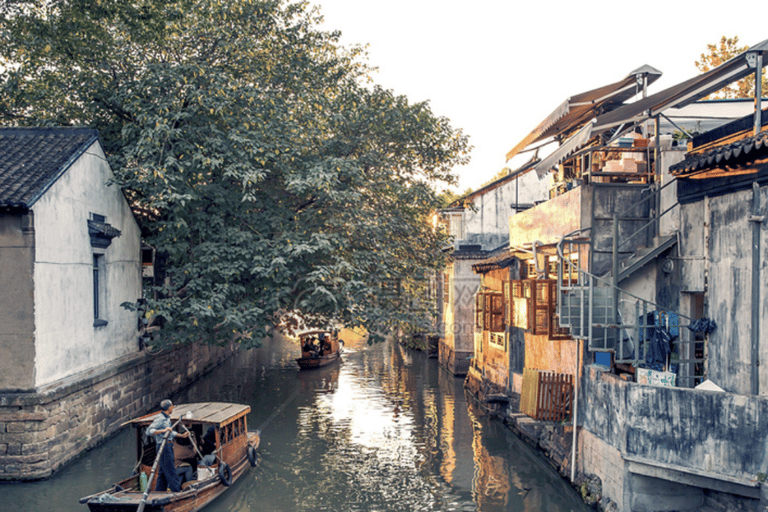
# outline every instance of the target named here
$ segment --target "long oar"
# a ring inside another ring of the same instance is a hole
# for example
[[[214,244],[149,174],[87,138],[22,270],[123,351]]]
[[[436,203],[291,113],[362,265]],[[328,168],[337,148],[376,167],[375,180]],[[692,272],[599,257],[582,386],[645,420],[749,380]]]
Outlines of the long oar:
[[[160,458],[171,432],[169,430],[164,436],[158,451],[150,473],[146,488],[144,492],[141,500],[137,509],[137,512],[143,512],[148,495],[150,491],[153,478],[157,470],[159,464]],[[176,423],[171,426],[171,429],[175,428],[181,421],[181,417]]]
[[[204,458],[199,449],[196,443],[194,438],[194,434],[188,430],[186,426],[182,423],[181,425],[184,430],[185,431],[190,434],[189,438],[194,449],[196,453],[200,458],[201,460]]]

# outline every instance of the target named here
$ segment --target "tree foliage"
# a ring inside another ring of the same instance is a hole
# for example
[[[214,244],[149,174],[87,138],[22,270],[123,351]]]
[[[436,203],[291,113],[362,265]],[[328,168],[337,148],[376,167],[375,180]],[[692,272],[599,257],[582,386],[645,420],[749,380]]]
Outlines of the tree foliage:
[[[749,46],[740,46],[738,35],[731,38],[722,35],[719,44],[707,44],[707,53],[702,53],[699,60],[695,61],[695,65],[701,73],[705,73],[719,66],[740,54],[749,49]],[[754,98],[755,92],[755,84],[754,75],[751,74],[741,80],[731,83],[719,91],[708,96],[709,99]],[[762,85],[762,90],[763,94],[768,93],[768,78],[763,74]]]
[[[395,326],[419,326],[429,311],[424,299],[429,276],[441,266],[445,235],[432,230],[427,218],[440,205],[434,187],[455,183],[451,168],[467,160],[467,139],[444,118],[434,115],[427,103],[414,103],[370,83],[369,70],[360,47],[342,48],[336,32],[320,31],[318,10],[282,0],[9,0],[3,11],[0,52],[7,69],[0,83],[0,115],[7,125],[87,125],[98,129],[112,166],[134,209],[146,242],[156,248],[164,270],[149,298],[150,310],[165,319],[164,343],[203,340],[222,344],[234,339],[253,347],[276,324],[288,329],[299,316],[309,325],[346,324],[382,334]]]

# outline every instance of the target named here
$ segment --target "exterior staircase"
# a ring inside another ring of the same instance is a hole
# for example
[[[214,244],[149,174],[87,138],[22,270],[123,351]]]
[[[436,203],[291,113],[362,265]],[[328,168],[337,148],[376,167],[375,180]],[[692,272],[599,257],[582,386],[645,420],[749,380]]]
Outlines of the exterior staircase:
[[[611,269],[599,276],[591,272],[595,251],[595,235],[589,227],[567,234],[558,245],[558,296],[557,309],[560,326],[569,328],[572,338],[583,340],[587,349],[592,352],[612,353],[615,362],[635,366],[645,361],[651,339],[658,326],[679,333],[681,315],[634,295],[618,285],[677,244],[677,234],[654,237],[642,246],[635,244],[636,250],[620,252],[622,247],[628,247],[631,239],[640,234],[647,236],[648,229],[656,226],[659,218],[648,218],[643,226],[632,234],[620,239],[622,217],[614,216],[613,223]],[[638,218],[625,219],[637,225]]]

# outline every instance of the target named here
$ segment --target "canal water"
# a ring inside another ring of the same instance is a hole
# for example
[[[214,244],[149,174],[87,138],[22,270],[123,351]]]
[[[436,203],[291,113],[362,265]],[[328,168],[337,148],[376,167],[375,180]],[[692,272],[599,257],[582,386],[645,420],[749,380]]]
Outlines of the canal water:
[[[260,348],[239,354],[174,398],[175,402],[224,401],[250,404],[249,429],[262,428],[261,465],[248,471],[228,491],[204,510],[210,512],[303,511],[461,511],[580,512],[588,510],[576,492],[533,450],[499,422],[488,418],[463,391],[462,382],[437,366],[437,361],[389,342],[373,345],[349,339],[341,363],[322,369],[300,372],[295,363],[298,347],[285,338],[271,338]],[[128,475],[135,464],[133,431],[126,429],[75,461],[46,481],[0,485],[1,509],[28,512],[85,511],[86,507],[78,504],[79,497],[100,491]]]

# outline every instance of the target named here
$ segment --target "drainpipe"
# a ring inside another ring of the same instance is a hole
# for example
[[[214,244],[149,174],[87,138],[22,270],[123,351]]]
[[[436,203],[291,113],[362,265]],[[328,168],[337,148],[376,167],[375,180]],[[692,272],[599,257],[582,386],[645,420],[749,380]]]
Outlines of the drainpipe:
[[[575,480],[576,450],[577,452],[577,427],[578,405],[579,381],[580,358],[582,349],[581,340],[577,339],[577,355],[575,372],[574,377],[574,396],[573,419],[572,453],[571,456],[571,469],[570,480],[573,484]]]
[[[749,65],[755,67],[755,102],[754,125],[754,134],[755,136],[759,134],[762,128],[762,110],[761,106],[762,90],[762,78],[763,56],[761,52],[747,54],[747,61]]]
[[[757,182],[753,182],[753,192],[752,215],[748,218],[749,222],[753,223],[752,230],[752,279],[751,302],[751,336],[752,358],[751,385],[751,391],[753,395],[759,395],[759,367],[760,361],[759,357],[760,313],[760,246],[761,224],[764,220],[764,216],[760,215],[760,188]]]

